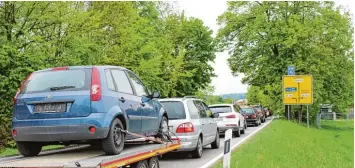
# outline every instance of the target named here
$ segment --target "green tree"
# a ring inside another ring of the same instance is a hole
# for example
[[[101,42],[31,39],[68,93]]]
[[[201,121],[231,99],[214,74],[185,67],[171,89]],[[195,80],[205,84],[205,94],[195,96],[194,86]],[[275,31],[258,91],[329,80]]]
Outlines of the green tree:
[[[222,27],[218,33],[217,39],[220,49],[229,49],[232,56],[228,59],[229,65],[234,75],[241,73],[245,74],[243,82],[253,86],[258,86],[263,91],[265,91],[277,108],[283,111],[282,100],[282,88],[281,86],[282,76],[286,74],[286,69],[288,65],[296,65],[296,74],[309,74],[313,76],[314,82],[314,104],[310,107],[312,118],[319,110],[319,104],[329,102],[335,105],[339,112],[344,112],[353,100],[353,29],[349,12],[340,7],[335,7],[334,2],[307,2],[290,1],[286,2],[228,2],[228,8],[226,12],[219,17],[218,21]],[[298,114],[302,116],[302,111]]]

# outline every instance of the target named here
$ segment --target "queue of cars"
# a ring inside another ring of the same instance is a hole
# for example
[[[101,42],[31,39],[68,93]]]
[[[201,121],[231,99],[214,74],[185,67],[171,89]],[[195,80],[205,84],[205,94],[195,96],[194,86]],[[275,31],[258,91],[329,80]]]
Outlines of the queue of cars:
[[[209,145],[214,149],[218,149],[220,142],[220,134],[228,129],[232,129],[236,137],[244,134],[249,124],[260,125],[270,113],[260,106],[244,107],[234,104],[217,104],[209,106],[199,99],[192,97],[158,99],[160,96],[158,91],[151,93],[139,78],[131,71],[122,67],[112,66],[72,66],[51,68],[34,72],[25,79],[14,98],[14,103],[12,125],[12,135],[17,145],[19,153],[24,156],[37,156],[44,145],[55,144],[88,144],[100,147],[107,155],[118,155],[124,148],[125,141],[136,138],[128,134],[125,134],[123,130],[143,135],[163,138],[170,133],[179,137],[182,143],[178,151],[189,151],[194,158],[202,158],[203,147]]]

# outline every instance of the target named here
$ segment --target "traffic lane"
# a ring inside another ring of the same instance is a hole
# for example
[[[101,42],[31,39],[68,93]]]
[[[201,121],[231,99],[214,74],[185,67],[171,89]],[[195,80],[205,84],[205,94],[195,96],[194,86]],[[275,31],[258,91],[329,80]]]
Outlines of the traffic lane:
[[[164,156],[160,161],[160,167],[163,168],[198,168],[202,166],[220,154],[223,153],[224,147],[224,135],[221,135],[220,147],[217,149],[211,149],[211,146],[209,145],[204,148],[202,158],[197,159],[193,158],[192,158],[190,154],[186,152],[170,153],[168,155],[164,155]],[[257,127],[253,126],[249,126],[246,130],[245,134],[242,134],[241,137],[234,137],[232,140],[231,147],[237,143],[247,138],[247,136],[256,131],[261,126],[271,121],[271,118],[267,118],[265,123]]]

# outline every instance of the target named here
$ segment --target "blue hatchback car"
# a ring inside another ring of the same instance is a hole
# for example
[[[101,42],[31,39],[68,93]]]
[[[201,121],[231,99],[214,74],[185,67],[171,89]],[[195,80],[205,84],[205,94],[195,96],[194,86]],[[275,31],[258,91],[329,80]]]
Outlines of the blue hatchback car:
[[[60,67],[47,69],[34,72],[25,80],[14,98],[14,105],[12,125],[12,135],[17,144],[18,149],[21,154],[25,156],[33,156],[38,155],[41,150],[43,145],[54,144],[62,144],[85,143],[102,146],[103,151],[107,154],[119,154],[123,149],[125,140],[136,138],[120,132],[122,128],[131,132],[152,136],[159,136],[161,132],[168,133],[168,117],[166,112],[160,103],[152,98],[159,98],[159,93],[155,92],[151,95],[143,83],[134,73],[127,69],[115,66],[73,66],[71,67]]]

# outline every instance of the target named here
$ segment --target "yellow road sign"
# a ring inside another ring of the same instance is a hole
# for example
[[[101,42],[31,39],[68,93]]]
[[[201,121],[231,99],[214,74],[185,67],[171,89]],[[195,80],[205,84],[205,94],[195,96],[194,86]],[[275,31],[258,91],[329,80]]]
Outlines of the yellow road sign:
[[[312,104],[313,102],[313,79],[311,75],[286,75],[288,76],[283,76],[283,101],[285,105],[305,105]]]

